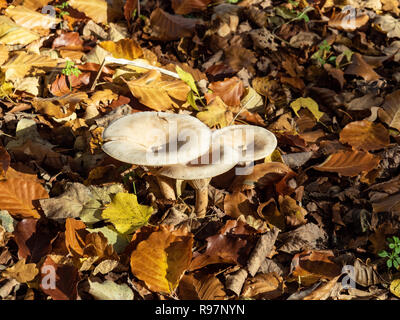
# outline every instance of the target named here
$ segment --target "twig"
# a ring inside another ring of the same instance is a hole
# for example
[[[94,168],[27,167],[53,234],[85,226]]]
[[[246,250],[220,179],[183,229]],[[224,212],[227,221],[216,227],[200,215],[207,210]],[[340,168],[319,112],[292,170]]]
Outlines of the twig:
[[[141,61],[130,60],[119,58],[119,59],[112,57],[109,56],[105,57],[105,62],[108,63],[114,63],[124,65],[130,65],[141,68],[152,70],[156,70],[160,72],[175,78],[180,79],[179,75],[176,73],[165,69],[150,65]]]
[[[97,82],[104,67],[106,62],[106,60],[104,59],[100,67],[96,76],[92,85],[90,89],[90,91],[93,91],[95,88],[97,84]]]

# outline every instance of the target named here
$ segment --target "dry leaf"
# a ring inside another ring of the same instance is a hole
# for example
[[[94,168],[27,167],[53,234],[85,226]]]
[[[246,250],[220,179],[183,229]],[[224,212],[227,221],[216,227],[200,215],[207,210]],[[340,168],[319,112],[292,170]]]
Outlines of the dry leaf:
[[[252,278],[248,278],[245,283],[242,291],[241,296],[245,298],[260,299],[268,299],[266,300],[274,299],[282,295],[285,287],[284,282],[282,277],[273,272],[266,274],[259,274]]]
[[[7,8],[5,12],[7,16],[11,17],[17,24],[21,26],[29,29],[40,28],[47,29],[55,27],[59,23],[61,22],[61,19],[53,17],[53,16],[46,14],[39,13],[31,9],[27,8],[23,6],[18,6],[12,7]]]
[[[228,110],[228,108],[219,96],[216,96],[216,98],[212,100],[212,102],[206,107],[204,111],[198,112],[196,115],[197,118],[206,124],[211,128],[218,126],[220,128],[227,127],[230,122],[233,118],[232,112]]]
[[[205,96],[208,104],[218,96],[229,106],[235,107],[240,105],[241,99],[244,93],[244,87],[242,81],[236,77],[227,78],[223,81],[213,82],[209,85],[209,89],[212,90],[212,93],[206,93]]]
[[[48,193],[37,179],[31,175],[15,171],[13,168],[9,168],[6,175],[6,180],[0,181],[0,206],[2,210],[6,210],[13,216],[30,218],[28,217],[39,218],[40,216],[34,205],[34,200],[44,199],[49,197]]]
[[[143,52],[140,46],[135,40],[131,39],[122,39],[117,42],[111,41],[104,41],[99,43],[99,46],[111,53],[115,58],[120,58],[129,60],[133,60],[139,58],[143,56]]]
[[[347,143],[357,150],[366,151],[377,150],[382,149],[388,146],[390,142],[389,131],[381,124],[376,124],[366,120],[361,121],[355,121],[348,124],[344,127],[340,133],[340,142]]]
[[[36,264],[32,263],[27,264],[25,263],[25,259],[21,259],[13,266],[9,268],[8,268],[2,272],[2,276],[8,278],[12,278],[16,280],[21,283],[25,283],[33,280],[39,272],[39,271],[36,266]]]
[[[180,299],[185,300],[226,300],[226,295],[223,284],[221,282],[216,276],[212,274],[210,275],[198,273],[183,276],[179,284],[178,291],[178,295]]]
[[[16,25],[12,20],[7,17],[3,15],[4,16],[0,16],[0,28],[1,32],[0,39],[0,44],[13,45],[19,44],[26,45],[40,38],[40,37],[37,33],[33,32],[26,28]]]
[[[160,8],[156,8],[151,14],[150,19],[152,30],[152,36],[156,39],[164,41],[177,40],[184,37],[191,37],[194,33],[196,24],[200,23],[200,20],[196,19],[187,18],[177,15],[173,15],[168,13],[164,11]]]
[[[106,24],[112,21],[116,18],[122,15],[121,7],[116,6],[111,3],[110,5],[106,0],[69,0],[68,3],[71,7],[83,13],[97,23],[101,23]]]
[[[354,31],[359,28],[366,24],[369,20],[369,16],[367,14],[363,14],[355,16],[350,12],[352,11],[345,11],[337,14],[330,18],[327,25],[333,28],[350,32]]]
[[[346,74],[353,75],[361,77],[366,81],[368,82],[380,79],[381,78],[379,74],[378,74],[374,71],[372,66],[365,62],[365,61],[362,56],[358,53],[354,53],[352,56],[352,60],[350,65],[346,68],[345,73]]]
[[[161,80],[161,73],[155,70],[151,70],[138,79],[129,81],[127,83],[129,88],[134,96],[139,99],[140,102],[148,107],[157,111],[164,111],[173,108],[179,108],[178,104],[171,99],[175,99],[179,101],[186,101],[188,93],[190,92],[189,86],[184,82],[180,80]]]
[[[139,279],[145,282],[148,288],[153,291],[170,294],[176,289],[183,274],[188,269],[192,256],[193,235],[185,229],[181,229],[173,230],[173,227],[162,225],[153,229],[147,239],[143,240],[138,243],[136,248],[132,253],[130,262],[132,273]]]
[[[193,12],[206,10],[211,1],[212,0],[172,0],[172,7],[175,13],[180,15],[184,15]]]
[[[363,172],[368,172],[377,167],[380,161],[380,157],[367,152],[359,151],[339,151],[339,152],[332,154],[321,164],[313,167],[315,169],[320,171],[331,172],[336,172],[342,175],[347,176],[355,176]]]
[[[378,114],[380,119],[385,122],[389,126],[398,130],[400,130],[400,90],[397,90],[392,93],[387,95],[382,106],[382,109],[379,109]]]

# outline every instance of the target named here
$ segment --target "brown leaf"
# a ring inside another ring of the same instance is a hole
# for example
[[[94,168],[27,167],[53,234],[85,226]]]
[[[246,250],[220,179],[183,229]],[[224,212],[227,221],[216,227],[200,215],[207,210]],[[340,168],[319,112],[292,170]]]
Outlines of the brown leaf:
[[[212,0],[172,0],[172,7],[175,13],[177,14],[184,15],[193,12],[206,10],[211,1]]]
[[[196,24],[200,23],[200,20],[196,19],[187,18],[177,15],[173,15],[166,12],[160,8],[156,8],[151,14],[150,19],[152,30],[152,37],[159,40],[164,41],[177,40],[184,37],[191,37],[194,33]]]
[[[79,279],[79,274],[77,269],[73,266],[64,264],[60,264],[56,263],[48,256],[44,262],[41,268],[40,273],[41,275],[40,288],[44,293],[48,295],[54,300],[75,300],[77,297],[77,286]]]
[[[52,242],[57,235],[52,224],[42,220],[33,219],[29,218],[30,219],[23,219],[17,224],[13,233],[15,241],[18,247],[18,257],[25,260],[36,263],[40,261],[45,255],[49,254],[52,248]]]
[[[7,171],[10,165],[10,156],[7,151],[4,147],[0,146],[0,180],[2,180],[5,178],[6,174]]]
[[[225,214],[230,216],[233,218],[238,218],[242,215],[246,217],[252,215],[256,212],[256,208],[254,204],[250,202],[249,198],[243,193],[235,190],[232,194],[227,194],[224,199],[224,210]]]
[[[224,62],[229,66],[236,72],[237,72],[244,68],[246,69],[251,73],[255,73],[254,65],[257,61],[257,59],[254,52],[241,46],[230,46],[225,52],[225,58]]]
[[[247,226],[247,224],[241,221],[233,220],[228,220],[223,228],[215,235],[207,238],[207,248],[204,253],[195,255],[190,265],[190,270],[194,270],[199,269],[210,264],[224,263],[231,264],[245,263],[250,250],[254,244],[254,240],[249,233],[251,228]],[[254,228],[252,233],[255,233]]]
[[[308,213],[305,209],[298,205],[296,201],[289,196],[287,195],[283,196],[279,195],[279,202],[280,212],[285,216],[286,220],[286,225],[294,227],[297,226],[302,225],[308,223],[304,216]]]
[[[390,139],[388,131],[382,124],[376,124],[372,122],[365,120],[360,121],[355,121],[348,124],[344,127],[340,133],[340,142],[347,143],[353,147],[354,149],[363,151],[378,150],[386,147],[390,144]]]
[[[300,281],[304,285],[308,286],[322,279],[332,279],[338,276],[341,272],[341,267],[333,261],[334,255],[332,251],[328,250],[323,250],[319,251],[313,250],[308,250],[300,253],[296,254],[293,258],[291,266],[291,276],[293,280]]]
[[[180,299],[185,300],[226,300],[226,294],[224,290],[224,287],[220,280],[213,274],[208,274],[196,273],[183,276],[180,282],[178,289],[178,295]]]
[[[124,16],[128,23],[131,21],[133,13],[138,9],[138,0],[127,0],[124,6]]]
[[[86,229],[86,225],[82,221],[71,218],[67,218],[65,224],[65,240],[66,246],[71,255],[76,256],[76,255],[80,256],[84,256],[85,241],[86,235],[90,234]]]
[[[380,161],[379,157],[374,155],[367,152],[359,151],[339,151],[339,152],[332,154],[321,164],[313,167],[315,169],[320,171],[331,172],[336,172],[342,175],[347,176],[355,176],[363,172],[368,172],[377,167]]]
[[[398,192],[397,194],[391,195],[380,200],[376,201],[372,203],[374,213],[375,212],[391,212],[396,214],[400,214],[400,195]]]
[[[363,78],[364,80],[368,82],[380,79],[382,77],[374,71],[372,66],[366,63],[362,56],[358,53],[354,53],[352,56],[352,61],[345,71],[345,74],[359,76]]]
[[[71,88],[75,91],[74,89],[77,89],[87,85],[90,83],[90,73],[86,72],[87,73],[82,73],[78,76],[72,75],[68,76],[62,75],[58,75],[55,81],[51,84],[50,91],[54,96],[60,97],[68,94],[71,93]]]
[[[239,106],[242,97],[244,93],[244,87],[242,81],[237,77],[233,77],[231,78],[227,78],[222,81],[214,82],[209,85],[209,89],[212,90],[212,93],[206,93],[205,95],[208,105],[212,101],[218,96],[229,106]]]
[[[337,282],[341,275],[337,275],[339,276],[333,278],[327,282],[324,283],[319,286],[309,294],[305,296],[302,300],[326,300],[330,297],[332,292],[334,289]]]
[[[13,216],[29,218],[39,218],[40,216],[34,205],[34,200],[44,199],[49,197],[47,192],[38,180],[37,178],[31,175],[18,172],[11,168],[9,168],[6,176],[6,180],[0,181],[0,205],[1,209],[6,210]]]
[[[278,182],[288,173],[293,171],[289,167],[282,163],[278,162],[269,162],[255,165],[251,173],[247,175],[237,175],[231,187],[233,191],[241,191],[250,189],[254,188],[256,184],[261,188]]]
[[[366,14],[356,15],[358,16],[353,17],[350,10],[342,12],[341,12],[332,16],[328,22],[328,26],[332,27],[333,28],[350,32],[354,31],[359,28],[366,24],[369,20],[369,16]]]
[[[182,276],[189,266],[192,254],[193,235],[184,228],[173,230],[172,226],[159,225],[161,226],[153,228],[151,232],[146,239],[139,242],[131,255],[130,262],[132,273],[139,279],[145,282],[149,289],[156,292],[169,293],[173,292],[177,287]],[[146,227],[144,230],[150,231]]]
[[[398,130],[400,130],[400,90],[397,90],[392,93],[387,95],[382,106],[383,110],[379,108],[378,114],[380,119],[385,122],[389,126]]]
[[[53,49],[59,49],[59,48],[71,50],[82,50],[83,48],[83,41],[80,37],[79,33],[77,32],[65,32],[67,33],[63,33],[54,39],[52,46]]]
[[[282,295],[284,292],[285,285],[282,277],[273,272],[266,274],[259,274],[254,277],[247,279],[244,285],[241,296],[245,298],[260,299],[268,299],[266,300],[274,299]]]

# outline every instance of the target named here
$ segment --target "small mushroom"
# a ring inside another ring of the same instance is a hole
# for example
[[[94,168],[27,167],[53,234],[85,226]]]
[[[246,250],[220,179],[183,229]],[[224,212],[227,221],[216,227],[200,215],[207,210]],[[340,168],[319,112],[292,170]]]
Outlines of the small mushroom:
[[[195,191],[196,195],[195,210],[197,217],[203,217],[205,216],[208,203],[208,187],[212,178],[228,171],[236,165],[240,160],[239,153],[230,146],[217,143],[213,143],[209,151],[198,158],[186,164],[182,164],[167,166],[165,166],[159,170],[156,174],[171,178],[188,181]]]
[[[213,138],[212,136],[213,143],[226,144],[238,151],[241,156],[241,161],[244,162],[255,161],[266,157],[274,151],[277,145],[277,140],[274,134],[266,129],[258,126],[248,125],[232,125],[213,132]]]
[[[112,157],[123,162],[139,165],[143,166],[153,172],[159,167],[170,165],[184,164],[200,156],[208,151],[210,147],[212,132],[206,125],[196,118],[189,115],[160,112],[150,112],[140,112],[128,115],[114,121],[103,131],[103,151]],[[172,180],[156,174],[157,179],[162,193],[168,199],[176,199]]]

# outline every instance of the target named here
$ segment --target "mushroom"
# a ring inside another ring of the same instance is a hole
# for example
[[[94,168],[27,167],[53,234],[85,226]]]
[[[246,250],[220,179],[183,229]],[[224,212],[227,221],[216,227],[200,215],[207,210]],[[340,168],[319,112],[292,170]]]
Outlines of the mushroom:
[[[196,118],[189,115],[160,112],[145,111],[147,112],[139,112],[125,116],[114,121],[104,130],[102,138],[104,142],[102,146],[103,151],[112,157],[123,162],[134,164],[142,166],[155,173],[157,172],[157,167],[162,167],[168,165],[174,165],[187,163],[207,152],[210,147],[212,132],[206,125]],[[176,199],[174,188],[172,185],[172,180],[166,177],[155,174],[161,191],[166,198],[174,200]]]
[[[195,210],[197,217],[203,217],[205,216],[208,203],[208,187],[212,178],[228,171],[234,167],[240,160],[240,156],[238,152],[228,145],[226,145],[215,142],[211,146],[208,152],[186,164],[181,164],[162,167],[157,173],[159,175],[175,179],[188,181],[195,191],[196,195]]]
[[[239,164],[247,166],[249,162],[252,162],[266,157],[274,151],[277,145],[277,140],[274,134],[268,130],[259,126],[247,125],[232,125],[213,132],[212,143],[217,143],[230,146],[239,152],[240,156],[240,162]],[[243,174],[247,174],[245,171]]]

